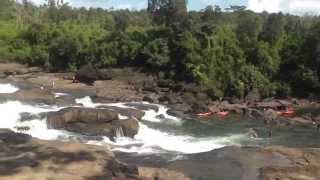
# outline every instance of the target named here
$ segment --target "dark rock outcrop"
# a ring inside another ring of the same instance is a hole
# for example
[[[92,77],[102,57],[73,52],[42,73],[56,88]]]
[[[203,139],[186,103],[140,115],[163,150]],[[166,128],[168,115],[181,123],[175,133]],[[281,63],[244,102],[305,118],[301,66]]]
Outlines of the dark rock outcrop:
[[[108,80],[112,79],[112,75],[106,70],[101,71],[91,65],[86,65],[82,67],[76,72],[75,79],[80,82],[90,85],[93,85],[94,82],[98,80]]]

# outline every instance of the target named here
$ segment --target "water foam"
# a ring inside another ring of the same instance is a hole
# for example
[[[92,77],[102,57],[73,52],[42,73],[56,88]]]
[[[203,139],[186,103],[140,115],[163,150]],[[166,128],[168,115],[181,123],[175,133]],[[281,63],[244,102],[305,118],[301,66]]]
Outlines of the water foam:
[[[205,152],[220,148],[229,145],[240,145],[236,142],[245,137],[242,135],[232,135],[228,137],[218,137],[198,138],[191,136],[187,135],[183,136],[179,135],[171,134],[154,129],[150,128],[142,123],[140,123],[140,129],[137,135],[132,140],[124,139],[124,141],[121,139],[117,139],[116,145],[127,146],[125,147],[119,147],[115,148],[115,150],[127,152],[146,153],[155,153],[166,152],[171,151],[180,153],[189,154]]]
[[[57,98],[65,96],[70,96],[68,95],[70,94],[66,93],[55,92],[54,95],[55,98]]]
[[[0,128],[6,128],[18,132],[17,127],[27,127],[31,129],[29,130],[23,131],[23,133],[31,135],[31,136],[46,140],[54,140],[58,139],[62,136],[64,136],[68,134],[67,132],[63,131],[55,130],[51,130],[47,129],[46,123],[45,119],[36,119],[22,122],[19,120],[21,115],[19,114],[24,113],[36,114],[43,113],[53,111],[58,111],[60,108],[49,106],[35,106],[27,105],[17,101],[9,101],[2,104],[0,104],[1,113],[2,117],[0,123]]]
[[[146,122],[147,121],[154,123],[162,123],[164,120],[174,122],[176,126],[172,127],[175,128],[184,122],[180,119],[169,115],[167,113],[168,108],[160,105],[155,105],[158,106],[158,111],[152,110],[145,110],[145,115],[139,123],[140,127],[137,135],[133,138],[122,137],[120,136],[115,138],[115,142],[104,136],[102,141],[89,141],[88,144],[104,145],[109,144],[113,145],[115,151],[131,152],[138,153],[158,153],[175,152],[185,154],[197,153],[204,152],[223,147],[227,145],[237,145],[238,138],[243,138],[239,135],[234,135],[227,137],[217,137],[199,138],[191,136],[187,134],[177,135],[168,133],[159,129],[155,129],[148,126]],[[8,128],[17,131],[16,127],[28,127],[31,129],[24,132],[38,138],[46,140],[55,140],[68,139],[68,137],[78,136],[69,132],[58,130],[48,130],[46,124],[46,119],[36,119],[29,121],[21,122],[19,121],[20,113],[27,113],[36,114],[53,111],[58,111],[60,108],[53,106],[35,106],[27,105],[17,101],[8,101],[0,105],[0,110],[1,108],[3,118],[0,122],[0,128]],[[93,103],[89,96],[75,100],[77,103],[90,108],[95,108],[102,105],[105,106],[115,106],[123,108],[132,108],[125,105],[125,103],[117,103],[109,104]],[[127,117],[119,114],[119,119],[126,119]],[[161,119],[158,115],[162,115]]]
[[[152,110],[145,111],[145,115],[143,116],[142,120],[146,121],[157,122],[159,123],[164,121],[168,121],[168,120],[174,123],[181,123],[181,119],[167,114],[168,109],[169,110],[167,107],[160,105],[155,105],[158,107],[158,111]],[[164,116],[162,118],[158,117],[160,116]],[[148,104],[150,103],[145,103]]]
[[[166,132],[148,127],[144,122],[145,121],[156,123],[170,122],[176,125],[180,125],[184,122],[181,119],[167,114],[168,108],[164,106],[160,105],[156,105],[145,102],[141,102],[142,105],[151,105],[159,107],[157,111],[153,109],[148,110],[144,110],[145,114],[142,118],[143,121],[139,122],[139,129],[138,133],[134,138],[120,137],[116,137],[114,142],[105,136],[103,141],[91,141],[87,143],[92,144],[101,145],[106,144],[110,144],[114,146],[113,150],[131,153],[137,153],[141,154],[148,153],[158,153],[175,152],[187,154],[198,153],[210,151],[216,149],[221,148],[227,145],[239,145],[237,142],[245,136],[241,135],[233,135],[226,137],[217,137],[199,138],[187,135],[180,135],[170,134]],[[129,106],[124,103],[113,103],[109,104],[93,103],[90,97],[89,96],[75,100],[76,102],[83,105],[84,107],[93,108],[100,106],[113,106],[123,108],[130,108],[137,109],[137,108]],[[120,119],[126,119],[127,117],[122,115],[118,115]]]
[[[3,93],[9,94],[17,92],[19,89],[18,87],[17,89],[17,87],[10,84],[0,84],[0,94],[5,94]]]
[[[79,98],[75,100],[77,104],[80,104],[84,106],[85,107],[94,108],[99,105],[94,103],[93,103],[91,98],[89,96],[85,96],[87,97]]]

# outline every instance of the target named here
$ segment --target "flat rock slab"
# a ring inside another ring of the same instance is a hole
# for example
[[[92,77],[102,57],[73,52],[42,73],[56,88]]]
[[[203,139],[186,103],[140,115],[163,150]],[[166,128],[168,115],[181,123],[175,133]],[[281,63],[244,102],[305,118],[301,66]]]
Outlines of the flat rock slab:
[[[320,149],[297,149],[281,147],[253,148],[227,147],[222,149],[216,150],[210,152],[191,155],[188,156],[184,159],[175,161],[168,165],[168,169],[181,172],[192,179],[197,180],[207,179],[222,180],[277,180],[275,179],[284,180],[316,180],[320,179]]]
[[[74,180],[89,180],[108,179],[112,180],[129,179],[139,179],[138,170],[136,167],[129,166],[118,161],[108,147],[103,147],[73,143],[66,143],[54,141],[43,141],[32,138],[28,135],[18,134],[8,130],[0,130],[0,179],[28,180],[31,179],[42,179],[59,180],[63,179]]]

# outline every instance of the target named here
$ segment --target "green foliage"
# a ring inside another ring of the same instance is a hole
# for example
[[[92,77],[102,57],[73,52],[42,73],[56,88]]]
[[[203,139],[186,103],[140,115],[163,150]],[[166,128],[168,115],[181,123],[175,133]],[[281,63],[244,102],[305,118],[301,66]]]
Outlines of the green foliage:
[[[45,46],[37,45],[39,46],[33,46],[31,50],[29,58],[27,59],[28,61],[27,63],[34,66],[38,66],[45,67],[47,69],[49,69],[50,68],[49,55],[47,47]]]
[[[170,61],[170,52],[167,39],[161,39],[159,38],[147,43],[142,52],[144,59],[144,63],[148,66],[154,70],[155,69],[162,69],[166,67]]]
[[[320,59],[320,28],[319,17],[308,18],[281,14],[255,13],[247,10],[243,7],[233,6],[225,13],[219,6],[209,6],[202,11],[197,12],[193,11],[187,13],[186,0],[148,0],[148,10],[135,11],[123,10],[104,10],[100,8],[72,8],[67,3],[61,4],[54,0],[49,0],[46,6],[37,7],[26,1],[20,4],[10,0],[0,0],[0,59],[13,60],[32,65],[44,67],[52,71],[62,71],[75,70],[81,66],[90,63],[101,68],[113,66],[123,67],[128,66],[137,66],[151,73],[160,74],[162,78],[170,78],[176,81],[185,81],[198,84],[201,88],[207,90],[207,94],[214,98],[226,96],[237,96],[242,98],[252,91],[258,92],[263,96],[273,96],[284,97],[292,95],[299,96],[319,95]]]
[[[48,48],[49,54],[49,61],[52,69],[55,70],[65,70],[69,69],[77,64],[77,56],[79,52],[80,48],[80,43],[75,38],[70,36],[71,35],[63,35],[53,39]]]

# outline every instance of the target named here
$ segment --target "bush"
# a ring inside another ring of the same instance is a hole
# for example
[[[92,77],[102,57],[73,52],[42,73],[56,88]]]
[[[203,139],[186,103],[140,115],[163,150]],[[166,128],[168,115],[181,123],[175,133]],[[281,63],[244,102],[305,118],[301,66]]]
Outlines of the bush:
[[[74,38],[68,35],[63,35],[53,40],[49,46],[49,60],[52,70],[56,71],[58,70],[62,70],[73,69],[76,64],[77,64],[77,60],[80,48],[80,45],[78,41]]]
[[[50,67],[49,59],[49,55],[48,52],[47,47],[43,46],[33,46],[31,50],[31,51],[28,62],[27,63],[34,66],[38,66],[43,67],[47,69],[51,68]]]

